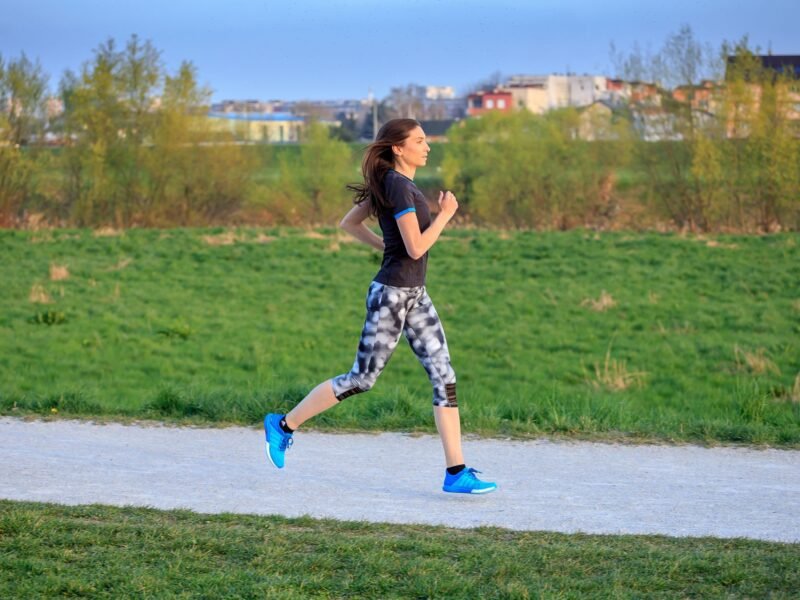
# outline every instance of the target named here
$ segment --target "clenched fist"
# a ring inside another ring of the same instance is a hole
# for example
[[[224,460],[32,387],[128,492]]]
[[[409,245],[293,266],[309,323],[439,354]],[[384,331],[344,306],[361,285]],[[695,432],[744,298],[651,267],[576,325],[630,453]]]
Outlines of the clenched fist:
[[[438,202],[440,211],[446,215],[448,219],[452,218],[458,209],[458,202],[453,193],[449,191],[443,192],[440,191]]]

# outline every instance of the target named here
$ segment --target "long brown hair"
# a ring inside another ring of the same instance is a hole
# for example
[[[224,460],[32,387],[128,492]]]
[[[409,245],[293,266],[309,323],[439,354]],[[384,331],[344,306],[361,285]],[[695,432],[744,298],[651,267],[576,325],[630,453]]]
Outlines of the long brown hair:
[[[367,147],[362,162],[362,173],[364,180],[363,184],[351,184],[346,187],[355,192],[354,204],[359,204],[365,201],[370,202],[370,213],[373,217],[378,215],[381,208],[388,208],[383,192],[383,181],[387,171],[394,166],[394,155],[392,151],[392,146],[401,145],[413,129],[421,125],[416,119],[402,118],[388,121],[381,127],[374,142]]]

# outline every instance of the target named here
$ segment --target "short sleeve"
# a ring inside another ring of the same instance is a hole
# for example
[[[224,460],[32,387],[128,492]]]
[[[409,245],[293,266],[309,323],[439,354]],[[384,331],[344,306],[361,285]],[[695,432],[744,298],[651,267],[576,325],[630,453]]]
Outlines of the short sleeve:
[[[396,219],[405,214],[416,211],[414,200],[415,194],[413,184],[395,176],[387,187],[387,195],[386,199],[390,207],[392,216]]]

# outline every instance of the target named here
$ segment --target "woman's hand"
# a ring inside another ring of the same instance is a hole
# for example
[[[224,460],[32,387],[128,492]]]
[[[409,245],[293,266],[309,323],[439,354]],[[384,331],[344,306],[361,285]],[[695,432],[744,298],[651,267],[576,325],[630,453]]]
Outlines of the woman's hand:
[[[458,209],[458,203],[455,197],[450,191],[439,193],[438,203],[440,211],[425,230],[421,232],[416,212],[409,212],[400,216],[396,220],[408,255],[414,260],[418,260],[433,246],[448,223]]]
[[[449,191],[444,192],[440,191],[438,202],[440,210],[447,218],[449,221],[455,214],[459,205],[453,193]]]

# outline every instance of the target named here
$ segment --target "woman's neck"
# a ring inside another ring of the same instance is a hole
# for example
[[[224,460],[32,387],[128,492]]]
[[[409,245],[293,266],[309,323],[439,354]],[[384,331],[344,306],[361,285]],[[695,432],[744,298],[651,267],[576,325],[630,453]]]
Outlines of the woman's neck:
[[[416,168],[407,164],[396,162],[393,167],[394,170],[412,180],[414,179]]]

